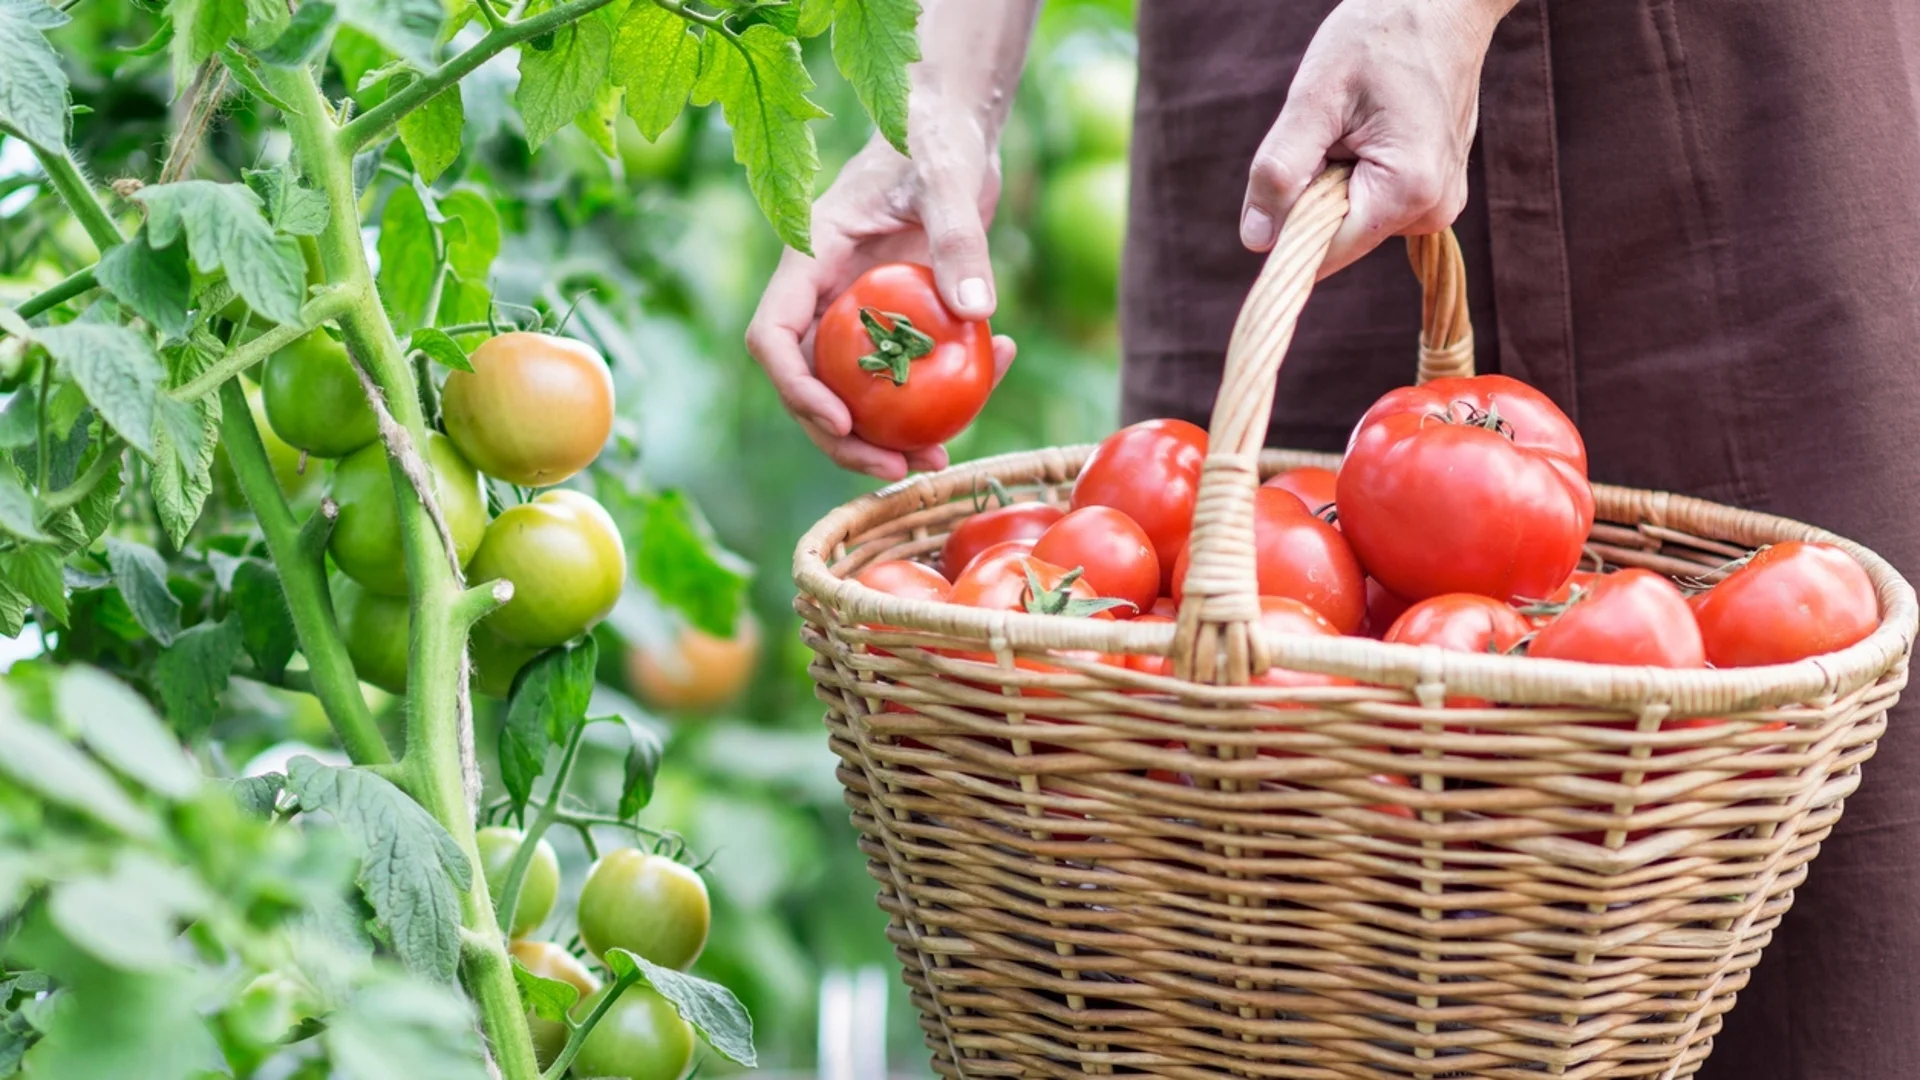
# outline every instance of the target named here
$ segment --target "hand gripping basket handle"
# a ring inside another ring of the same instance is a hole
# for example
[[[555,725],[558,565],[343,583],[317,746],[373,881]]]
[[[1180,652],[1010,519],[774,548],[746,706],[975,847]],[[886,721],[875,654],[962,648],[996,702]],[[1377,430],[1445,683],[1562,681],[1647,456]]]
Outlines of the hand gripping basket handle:
[[[1228,347],[1222,384],[1214,408],[1194,519],[1189,559],[1173,652],[1179,675],[1204,682],[1241,684],[1268,667],[1265,646],[1254,631],[1259,615],[1253,531],[1254,492],[1259,484],[1258,459],[1267,433],[1279,369],[1329,246],[1348,209],[1349,166],[1338,165],[1319,175],[1293,207],[1239,314]],[[1473,346],[1460,248],[1451,230],[1408,238],[1409,256],[1423,288],[1423,315],[1417,381],[1473,374]]]

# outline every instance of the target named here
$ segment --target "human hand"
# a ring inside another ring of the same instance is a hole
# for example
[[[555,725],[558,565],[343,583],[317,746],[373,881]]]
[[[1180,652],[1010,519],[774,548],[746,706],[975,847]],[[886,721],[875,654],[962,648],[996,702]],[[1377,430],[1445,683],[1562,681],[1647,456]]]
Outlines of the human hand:
[[[813,257],[787,249],[747,329],[746,346],[779,392],[783,405],[820,449],[842,467],[894,481],[912,470],[936,470],[947,466],[946,449],[937,446],[907,454],[875,446],[851,434],[852,418],[844,402],[813,374],[813,335],[820,313],[863,272],[882,262],[906,261],[931,265],[941,297],[955,314],[970,320],[986,320],[996,305],[985,231],[999,194],[998,160],[978,122],[966,114],[924,115],[916,111],[910,123],[911,160],[877,137],[851,160],[813,208]],[[994,337],[996,384],[1015,357],[1010,337]]]
[[[1324,277],[1355,261],[1389,236],[1431,233],[1449,226],[1465,205],[1467,158],[1476,128],[1480,71],[1495,25],[1516,0],[1345,0],[1325,19],[1306,50],[1279,115],[1255,156],[1241,218],[1241,240],[1252,251],[1268,250],[1293,204],[1330,161],[1355,161],[1349,188],[1349,213],[1333,239],[1319,275]]]

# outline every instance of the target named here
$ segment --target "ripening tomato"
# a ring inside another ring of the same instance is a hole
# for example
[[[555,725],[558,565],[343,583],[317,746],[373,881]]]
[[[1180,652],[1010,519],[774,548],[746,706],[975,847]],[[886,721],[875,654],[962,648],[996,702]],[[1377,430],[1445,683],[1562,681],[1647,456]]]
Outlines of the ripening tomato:
[[[339,568],[371,591],[394,596],[406,595],[408,586],[397,503],[384,444],[372,443],[344,458],[336,468],[328,490],[339,509],[328,547]],[[454,540],[455,549],[463,566],[472,560],[488,527],[486,500],[480,476],[445,436],[429,431],[423,456],[429,466],[438,503]]]
[[[1504,602],[1475,594],[1456,593],[1427,599],[1411,606],[1391,626],[1382,639],[1389,643],[1435,646],[1447,650],[1468,653],[1509,653],[1530,632],[1531,627],[1525,617]],[[1484,708],[1490,703],[1482,699],[1449,694],[1445,704],[1457,708]]]
[[[393,694],[405,694],[407,686],[409,650],[410,614],[408,598],[387,596],[372,592],[343,574],[332,578],[331,591],[338,625],[358,679]]]
[[[1336,504],[1337,473],[1333,470],[1317,467],[1300,467],[1281,472],[1265,481],[1263,487],[1287,491],[1299,498],[1309,511],[1317,515]]]
[[[981,551],[1000,543],[1017,540],[1037,540],[1050,526],[1064,516],[1065,511],[1050,504],[1031,502],[1017,502],[982,512],[962,520],[948,536],[941,553],[940,570],[949,579],[957,578]]]
[[[1305,509],[1299,498],[1279,489],[1263,488],[1255,493],[1255,544],[1259,594],[1298,600],[1322,615],[1342,634],[1359,630],[1367,615],[1366,573],[1340,533]],[[1176,562],[1173,586],[1175,599],[1184,595],[1183,583],[1188,565],[1188,551],[1183,548]]]
[[[1715,667],[1740,667],[1785,663],[1846,648],[1869,636],[1879,625],[1879,607],[1874,587],[1864,568],[1842,549],[1827,543],[1788,541],[1761,549],[1745,564],[1695,600],[1693,605],[1704,640],[1707,658]]]
[[[551,844],[543,837],[535,844],[534,853],[523,875],[509,936],[518,937],[536,929],[553,910],[559,889],[560,874],[557,856]],[[489,893],[497,905],[513,860],[523,841],[523,834],[518,830],[500,826],[490,826],[477,830],[475,838],[482,872],[487,882]]]
[[[1362,635],[1379,640],[1410,606],[1410,602],[1390,592],[1375,579],[1368,577],[1366,583],[1366,615],[1361,631]]]
[[[1123,428],[1103,441],[1088,458],[1074,484],[1071,507],[1111,506],[1135,521],[1151,539],[1162,570],[1161,592],[1168,593],[1174,580],[1174,565],[1190,534],[1201,470],[1208,446],[1206,431],[1182,420],[1149,420]]]
[[[626,562],[621,537],[610,516],[594,499],[580,492],[559,488],[507,509],[487,527],[473,557],[469,577],[474,584],[505,578],[515,586],[511,600],[485,617],[482,623],[506,640],[527,647],[544,648],[562,644],[599,622],[614,607],[626,580]]]
[[[1632,568],[1598,578],[1590,589],[1538,632],[1528,649],[1528,656],[1598,663],[1687,669],[1705,667],[1706,660],[1701,632],[1683,594],[1667,579],[1649,570]]]
[[[1109,506],[1089,506],[1072,511],[1049,528],[1036,542],[1032,557],[1062,567],[1083,569],[1084,579],[1098,595],[1125,600],[1131,606],[1114,608],[1115,617],[1126,618],[1151,607],[1159,592],[1161,572],[1151,539],[1131,518]]]
[[[959,434],[981,410],[995,384],[995,367],[991,332],[987,323],[960,320],[939,296],[931,268],[916,264],[892,263],[879,265],[859,277],[822,315],[815,337],[814,356],[817,377],[848,405],[854,434],[871,444],[904,452],[937,446]]]
[[[736,701],[749,682],[759,659],[761,632],[757,619],[743,613],[731,637],[719,638],[693,626],[683,626],[669,643],[656,646],[636,646],[629,649],[626,669],[628,682],[638,697],[657,710],[678,715],[710,713]]]
[[[289,444],[317,457],[343,457],[373,442],[378,436],[377,420],[345,347],[317,328],[272,355],[264,364],[261,379],[265,414],[274,432]]]
[[[668,857],[626,847],[604,854],[589,870],[578,900],[578,921],[581,938],[589,952],[602,959],[609,948],[621,948],[665,967],[684,971],[699,955],[706,944],[712,914],[706,884],[696,871]]]
[[[509,642],[488,628],[484,623],[473,626],[469,638],[469,649],[473,687],[484,695],[504,700],[510,697],[514,681],[522,669],[543,650]]]
[[[625,989],[582,1041],[570,1075],[628,1080],[678,1080],[686,1071],[695,1050],[694,1029],[667,1000],[649,986],[634,984]],[[614,986],[608,986],[581,1000],[572,1011],[576,1022],[585,1020]]]
[[[1583,443],[1571,422],[1542,394],[1509,377],[1485,375],[1397,389],[1380,398],[1355,427],[1337,483],[1337,509],[1342,531],[1367,569],[1389,590],[1412,601],[1453,592],[1473,592],[1499,599],[1546,596],[1576,567],[1595,514]]]
[[[487,339],[468,356],[473,372],[452,371],[442,390],[442,416],[447,435],[479,471],[523,487],[546,487],[562,482],[593,462],[610,437],[614,414],[614,387],[608,365],[594,348],[575,339],[515,330]]]
[[[514,940],[509,947],[510,954],[532,975],[573,985],[582,1000],[600,990],[600,982],[583,963],[561,946],[551,942],[531,940]],[[529,1010],[528,1025],[540,1067],[547,1068],[564,1047],[569,1035],[567,1027],[560,1022],[542,1019]]]

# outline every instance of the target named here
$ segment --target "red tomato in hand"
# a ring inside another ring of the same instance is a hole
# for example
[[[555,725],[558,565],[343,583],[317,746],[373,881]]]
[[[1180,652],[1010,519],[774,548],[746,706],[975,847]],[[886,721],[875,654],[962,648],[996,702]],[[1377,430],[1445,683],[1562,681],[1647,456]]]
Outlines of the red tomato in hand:
[[[1701,632],[1683,594],[1669,580],[1651,571],[1635,568],[1599,577],[1588,591],[1538,632],[1528,649],[1528,656],[1610,664],[1682,668],[1704,668],[1706,659]]]
[[[1036,540],[1054,523],[1061,519],[1065,512],[1056,506],[1042,503],[1023,502],[1006,505],[971,516],[961,521],[949,535],[942,549],[940,569],[950,579],[957,578],[981,551],[1000,543],[1016,540]]]
[[[1265,481],[1262,487],[1287,491],[1299,498],[1309,511],[1317,515],[1336,503],[1336,486],[1337,474],[1333,470],[1316,467],[1300,467],[1281,472]]]
[[[1836,651],[1861,641],[1878,628],[1879,610],[1876,592],[1864,568],[1841,549],[1831,544],[1790,541],[1766,547],[1710,590],[1691,601],[1705,642],[1707,659],[1716,667],[1739,667],[1783,663]]]
[[[1410,606],[1410,602],[1390,592],[1375,579],[1368,577],[1366,581],[1366,615],[1360,634],[1380,640]]]
[[[1071,507],[1110,506],[1134,520],[1150,537],[1162,569],[1162,592],[1171,586],[1173,565],[1190,532],[1202,465],[1208,446],[1206,432],[1182,420],[1148,420],[1122,429],[1104,440],[1087,460],[1074,484]]]
[[[931,269],[921,265],[893,262],[869,269],[830,305],[821,319],[815,338],[814,359],[817,376],[849,406],[854,434],[873,445],[905,452],[940,445],[961,432],[981,410],[996,382],[991,332],[987,323],[964,321],[952,314],[938,295]]]
[[[1446,594],[1414,604],[1393,623],[1383,638],[1388,643],[1435,646],[1448,650],[1469,653],[1510,652],[1532,629],[1525,617],[1504,602],[1474,594]],[[1449,695],[1445,704],[1458,708],[1482,708],[1490,704],[1483,699]]]
[[[1359,630],[1367,614],[1366,573],[1339,531],[1307,511],[1298,498],[1277,489],[1263,488],[1255,494],[1255,538],[1258,590],[1262,597],[1285,597],[1300,601],[1325,617],[1342,634]],[[1188,551],[1183,548],[1176,562],[1173,585],[1175,599],[1184,595],[1183,583],[1188,564]]]
[[[1453,592],[1471,592],[1502,599],[1545,596],[1561,584],[1577,565],[1595,514],[1584,447],[1572,423],[1544,395],[1509,377],[1488,375],[1397,389],[1382,397],[1356,425],[1337,483],[1337,509],[1343,532],[1364,565],[1388,589],[1413,601]]]
[[[1033,558],[1062,567],[1083,569],[1083,580],[1100,596],[1125,600],[1132,606],[1114,608],[1114,616],[1125,619],[1150,608],[1158,596],[1161,574],[1158,559],[1149,537],[1139,525],[1119,511],[1106,506],[1090,506],[1070,512],[1053,525],[1034,543]]]

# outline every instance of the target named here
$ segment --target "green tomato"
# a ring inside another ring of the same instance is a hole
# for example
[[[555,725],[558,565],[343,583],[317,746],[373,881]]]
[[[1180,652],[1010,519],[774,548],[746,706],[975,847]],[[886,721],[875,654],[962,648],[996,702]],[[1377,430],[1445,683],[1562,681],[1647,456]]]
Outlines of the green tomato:
[[[684,114],[673,122],[656,140],[647,140],[629,115],[622,111],[616,122],[617,145],[627,178],[635,180],[657,180],[677,173],[686,158],[690,142],[690,124]]]
[[[478,691],[487,696],[503,700],[510,698],[514,680],[521,669],[542,651],[507,641],[482,623],[472,629],[469,645],[473,684]]]
[[[346,576],[340,575],[333,578],[332,591],[337,619],[349,655],[359,680],[394,694],[405,694],[407,685],[410,626],[409,599],[403,596],[396,597],[373,593]]]
[[[711,913],[706,885],[697,872],[669,858],[630,848],[609,852],[592,866],[582,887],[577,912],[581,940],[595,957],[603,957],[609,948],[620,948],[668,968],[685,969],[700,955],[708,935]]]
[[[376,441],[341,460],[334,473],[329,491],[340,510],[331,535],[330,550],[340,569],[374,592],[398,596],[407,593],[407,577],[401,542],[398,510],[384,445]],[[456,552],[463,566],[473,557],[487,531],[486,502],[482,478],[445,436],[433,431],[427,437],[425,452],[440,507],[454,540]]]
[[[1117,56],[1099,56],[1074,65],[1058,86],[1059,101],[1049,115],[1058,126],[1053,136],[1065,154],[1082,159],[1117,159],[1126,157],[1130,144],[1136,83],[1135,63]]]
[[[551,845],[543,837],[536,845],[523,878],[509,936],[518,937],[538,927],[552,911],[558,893],[560,878],[557,856]],[[476,843],[490,894],[497,900],[501,889],[505,886],[510,866],[524,836],[520,831],[505,827],[494,826],[481,829],[476,833]]]
[[[581,962],[559,945],[550,942],[527,940],[514,940],[509,947],[510,953],[530,974],[573,985],[583,1000],[601,989],[601,983]],[[568,1027],[560,1022],[540,1018],[529,1011],[527,1022],[540,1068],[546,1069],[564,1047],[569,1037]]]
[[[572,1067],[575,1076],[619,1078],[626,1080],[679,1080],[691,1062],[695,1045],[693,1027],[678,1015],[672,1004],[649,987],[632,985],[619,995],[582,1042]],[[603,988],[578,1003],[573,1014],[577,1022],[585,1019],[611,988]]]
[[[606,511],[590,496],[564,489],[542,493],[532,501],[505,510],[487,529],[468,573],[472,584],[504,579],[514,583],[513,597],[481,623],[508,641],[525,647],[544,648],[560,645],[591,627],[611,611],[624,585],[627,566],[619,531]]]
[[[1039,224],[1043,269],[1056,296],[1084,317],[1110,314],[1116,307],[1122,249],[1126,232],[1128,177],[1127,165],[1120,160],[1076,165],[1049,176],[1041,198]]]
[[[288,443],[319,457],[343,457],[373,442],[378,436],[377,420],[344,347],[317,328],[272,355],[265,363],[262,379],[267,418],[274,431]]]
[[[312,488],[319,474],[319,467],[312,461],[302,462],[302,452],[279,437],[267,421],[260,388],[250,386],[245,393],[248,405],[278,485],[290,501],[297,501]],[[224,446],[216,446],[216,468],[228,490],[237,492],[238,484]]]

